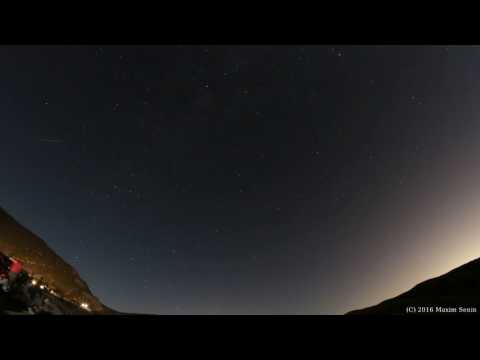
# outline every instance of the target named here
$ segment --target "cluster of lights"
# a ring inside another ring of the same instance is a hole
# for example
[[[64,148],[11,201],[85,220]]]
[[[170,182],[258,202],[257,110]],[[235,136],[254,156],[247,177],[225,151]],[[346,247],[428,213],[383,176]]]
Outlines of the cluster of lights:
[[[80,304],[80,307],[85,310],[90,311],[90,307],[88,303],[83,302],[83,303]],[[33,279],[31,282],[32,285],[35,286],[39,283],[38,282],[36,279]],[[47,288],[45,285],[42,284],[38,287],[43,290]],[[52,290],[49,290],[50,294],[55,295],[56,297],[56,293]]]
[[[56,293],[52,290],[47,288],[47,286],[43,284],[40,284],[39,287],[41,290],[45,290],[46,288],[48,290],[50,294],[56,295]],[[31,282],[31,283],[33,286],[37,286],[39,284],[37,280],[35,279],[34,278]]]

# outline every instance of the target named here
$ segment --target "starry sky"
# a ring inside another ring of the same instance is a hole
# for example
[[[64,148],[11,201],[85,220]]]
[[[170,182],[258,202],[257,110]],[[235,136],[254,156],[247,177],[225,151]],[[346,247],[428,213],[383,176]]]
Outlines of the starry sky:
[[[415,284],[480,256],[478,221],[479,202],[480,48],[464,46],[284,46],[280,45],[50,46],[0,46],[0,196],[1,206],[40,237],[77,269],[103,303],[120,311],[161,314],[339,314],[379,302],[409,289]]]

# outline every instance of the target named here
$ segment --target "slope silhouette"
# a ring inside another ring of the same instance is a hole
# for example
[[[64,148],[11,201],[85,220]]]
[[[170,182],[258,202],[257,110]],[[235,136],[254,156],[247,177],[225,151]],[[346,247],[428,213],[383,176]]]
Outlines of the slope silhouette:
[[[480,257],[457,268],[443,275],[423,282],[417,285],[410,290],[396,297],[384,301],[377,305],[358,310],[351,311],[346,315],[377,314],[384,315],[407,314],[407,308],[411,308],[408,313],[434,314],[445,313],[451,313],[458,314],[462,313],[471,314],[480,314]],[[457,309],[451,311],[448,309]],[[476,312],[472,311],[476,308]]]
[[[83,303],[87,303],[92,312],[104,314],[113,313],[114,311],[105,306],[98,298],[93,295],[87,284],[73,267],[66,262],[49,247],[46,242],[27,229],[19,223],[4,210],[0,208],[0,252],[9,256],[17,258],[24,264],[24,268],[32,279],[39,279],[58,294],[57,301],[64,301],[77,307]],[[8,299],[9,303],[14,304],[16,300]]]

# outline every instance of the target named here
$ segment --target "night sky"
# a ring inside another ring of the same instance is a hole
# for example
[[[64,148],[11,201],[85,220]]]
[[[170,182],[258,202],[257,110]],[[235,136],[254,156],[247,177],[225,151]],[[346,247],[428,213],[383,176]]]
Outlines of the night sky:
[[[40,237],[77,269],[103,303],[120,311],[162,314],[337,314],[370,305],[408,290],[415,284],[480,256],[480,180],[480,101],[480,47],[413,46],[184,46],[0,46],[0,205]]]

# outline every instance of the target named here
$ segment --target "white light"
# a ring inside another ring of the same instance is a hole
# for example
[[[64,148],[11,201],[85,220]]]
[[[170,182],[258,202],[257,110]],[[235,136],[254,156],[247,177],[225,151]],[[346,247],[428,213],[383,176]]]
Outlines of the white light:
[[[80,305],[81,307],[82,308],[89,311],[90,309],[88,304],[87,303],[83,303]]]
[[[45,286],[44,285],[40,285],[40,289],[43,289],[41,290],[45,289]]]
[[[36,280],[32,280],[31,284],[32,282],[32,285],[35,285],[33,286],[37,285],[37,281]]]

